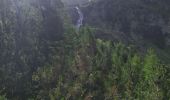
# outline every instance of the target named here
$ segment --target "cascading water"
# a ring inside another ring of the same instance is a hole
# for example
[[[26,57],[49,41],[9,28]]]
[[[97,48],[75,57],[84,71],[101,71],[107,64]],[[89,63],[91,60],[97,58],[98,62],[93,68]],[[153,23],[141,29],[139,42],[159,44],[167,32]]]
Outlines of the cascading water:
[[[79,20],[78,18],[76,25],[76,29],[79,30],[79,29],[83,24],[83,18],[84,20],[83,14],[77,5],[76,7],[75,7],[79,16]]]

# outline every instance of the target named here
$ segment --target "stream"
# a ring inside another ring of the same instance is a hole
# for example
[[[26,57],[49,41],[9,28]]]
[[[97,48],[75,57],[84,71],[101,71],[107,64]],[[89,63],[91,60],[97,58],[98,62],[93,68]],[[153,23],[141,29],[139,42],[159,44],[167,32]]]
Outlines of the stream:
[[[84,17],[82,12],[78,6],[75,7],[77,12],[79,16],[79,17],[76,24],[76,28],[78,31],[83,24],[83,21]]]

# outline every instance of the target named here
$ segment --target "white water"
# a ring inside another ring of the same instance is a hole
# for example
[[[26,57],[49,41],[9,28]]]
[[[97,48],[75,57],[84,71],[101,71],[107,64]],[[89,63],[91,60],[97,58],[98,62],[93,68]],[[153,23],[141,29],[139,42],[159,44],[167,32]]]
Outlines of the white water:
[[[83,14],[77,5],[76,7],[75,7],[79,16],[79,20],[78,18],[76,25],[76,28],[78,31],[83,24],[83,18],[84,20]]]

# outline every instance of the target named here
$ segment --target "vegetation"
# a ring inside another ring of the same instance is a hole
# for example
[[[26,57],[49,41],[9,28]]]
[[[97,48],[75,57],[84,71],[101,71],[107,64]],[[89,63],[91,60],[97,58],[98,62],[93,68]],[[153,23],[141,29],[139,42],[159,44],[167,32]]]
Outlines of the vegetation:
[[[170,14],[168,13],[170,10],[170,1],[166,0],[162,1],[158,0],[130,0],[106,0],[108,1],[103,0],[99,0],[99,2],[92,3],[89,7],[81,8],[84,10],[85,18],[85,23],[89,25],[94,27],[98,27],[100,29],[108,31],[108,30],[125,33],[126,37],[124,40],[128,41],[129,40],[130,41],[135,40],[138,44],[136,45],[142,45],[143,42],[139,44],[139,40],[142,41],[142,40],[147,41],[147,44],[152,43],[159,48],[166,48],[167,44],[167,40],[169,40],[170,32],[168,27],[170,22],[169,17],[170,19]]]
[[[163,61],[157,54],[156,48],[145,48],[148,52],[143,52],[139,50],[137,45],[130,44],[126,44],[120,41],[117,42],[105,39],[106,40],[97,38],[94,34],[95,30],[88,26],[81,27],[79,31],[67,23],[68,19],[63,18],[63,16],[68,16],[62,12],[64,9],[60,0],[52,0],[48,1],[44,0],[13,0],[0,0],[0,100],[170,100],[170,67],[169,62],[165,63]]]
[[[161,64],[158,58],[155,54],[153,49],[149,49],[145,55],[141,55],[133,46],[126,46],[121,43],[113,43],[110,41],[106,41],[99,39],[95,39],[91,33],[90,29],[85,27],[81,29],[81,33],[77,34],[74,32],[67,35],[65,33],[65,39],[68,40],[63,42],[65,50],[64,57],[65,66],[63,65],[59,72],[61,73],[58,76],[56,72],[58,68],[57,63],[53,65],[49,66],[44,67],[33,74],[33,80],[37,83],[39,87],[37,93],[35,96],[36,99],[47,99],[48,96],[52,100],[82,100],[87,99],[102,100],[106,99],[111,100],[116,99],[114,100],[122,99],[135,100],[133,99],[141,100],[145,99],[146,100],[158,100],[169,99],[169,96],[167,94],[169,90],[162,88],[166,86],[170,87],[167,85],[168,79],[164,75],[166,74],[167,68],[165,65]],[[50,87],[52,82],[56,81],[55,82],[54,87]],[[72,37],[70,36],[74,36],[74,42]],[[55,62],[59,62],[56,58]],[[56,76],[56,80],[52,79]],[[66,41],[73,41],[71,43]],[[73,29],[69,30],[73,32]]]

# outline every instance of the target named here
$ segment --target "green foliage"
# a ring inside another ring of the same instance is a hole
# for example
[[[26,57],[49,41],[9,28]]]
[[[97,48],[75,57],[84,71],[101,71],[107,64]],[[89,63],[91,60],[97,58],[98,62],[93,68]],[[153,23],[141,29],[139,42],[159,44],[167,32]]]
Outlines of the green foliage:
[[[29,84],[31,89],[25,91],[29,94],[30,100],[38,100],[42,99],[49,100],[80,100],[87,99],[102,100],[106,99],[111,100],[120,100],[118,99],[127,100],[134,100],[132,99],[141,100],[158,100],[169,99],[169,72],[168,74],[169,68],[162,65],[159,59],[155,53],[153,49],[149,49],[146,54],[142,54],[136,50],[134,46],[128,46],[121,43],[112,43],[112,41],[97,39],[92,35],[92,31],[89,27],[85,27],[81,28],[77,33],[73,27],[68,27],[65,32],[63,41],[55,42],[54,47],[52,51],[62,51],[49,56],[51,57],[51,62],[46,62],[40,67],[33,71],[31,75],[31,84]],[[23,75],[22,73],[17,73],[17,79],[19,80]],[[6,76],[2,66],[0,70],[3,76]],[[3,92],[8,91],[5,87]],[[16,96],[12,96],[12,98],[19,98]],[[22,56],[23,61],[25,61],[23,54]],[[3,77],[2,81],[7,77]],[[7,92],[6,94],[11,94]]]
[[[145,76],[144,77],[145,81],[152,81],[153,80],[154,81],[158,79],[159,75],[159,70],[160,72],[158,64],[159,62],[157,57],[151,48],[148,52],[148,53],[145,57],[143,72]]]
[[[6,100],[8,99],[4,96],[0,96],[0,100]]]
[[[132,46],[127,46],[121,43],[113,43],[109,41],[99,39],[95,39],[91,33],[90,27],[86,27],[81,29],[78,33],[72,28],[68,28],[65,34],[62,44],[64,44],[62,48],[64,54],[62,55],[64,59],[60,60],[57,53],[55,59],[52,61],[57,63],[48,64],[44,67],[40,67],[32,76],[33,82],[37,82],[32,87],[37,90],[34,91],[33,98],[36,99],[65,100],[69,99],[78,100],[88,99],[101,100],[105,99],[114,100],[125,99],[132,100],[130,99],[143,100],[143,99],[150,100],[161,100],[165,97],[169,99],[167,90],[168,78],[164,77],[166,69],[167,68],[163,67],[158,58],[152,49],[149,49],[147,53],[142,55]],[[159,81],[166,81],[161,84],[158,84]],[[63,67],[58,67],[61,65]]]
[[[141,77],[136,87],[137,98],[140,99],[145,98],[143,99],[149,100],[162,99],[163,95],[163,91],[159,88],[159,85],[155,82],[158,82],[160,77],[162,76],[163,67],[159,64],[159,61],[157,57],[153,51],[154,50],[150,49],[145,57],[144,60],[141,76]]]
[[[3,90],[9,99],[16,100],[23,100],[32,97],[34,93],[33,92],[34,83],[32,81],[32,74],[36,72],[38,68],[41,70],[40,67],[45,66],[47,62],[51,64],[51,63],[55,54],[61,52],[57,50],[60,48],[58,44],[62,38],[63,30],[62,21],[59,15],[59,5],[61,6],[61,0],[51,0],[52,3],[48,3],[44,0],[29,1],[25,0],[0,0],[0,56],[0,72],[2,72],[0,76],[0,90]],[[42,75],[45,81],[50,79],[46,78],[51,76],[44,71]],[[42,10],[41,7],[45,7],[43,8],[47,10]],[[45,69],[49,73],[49,69]],[[55,6],[51,5],[54,4]]]
[[[31,1],[23,0],[15,1],[17,5],[20,1],[20,5],[11,6],[11,0],[1,0],[0,3],[0,91],[0,100],[7,100],[7,98],[11,100],[85,100],[144,100],[166,100],[170,99],[170,75],[169,73],[170,69],[169,65],[163,65],[153,50],[149,49],[147,53],[141,53],[133,46],[125,45],[122,43],[113,43],[113,41],[98,39],[93,35],[94,31],[88,26],[80,28],[80,30],[76,31],[73,26],[65,27],[65,30],[63,30],[61,14],[63,10],[59,0],[52,0],[48,1],[44,0]],[[117,23],[118,19],[122,24],[125,21],[123,16],[119,19],[117,15],[113,15]],[[126,28],[123,24],[122,28]]]

